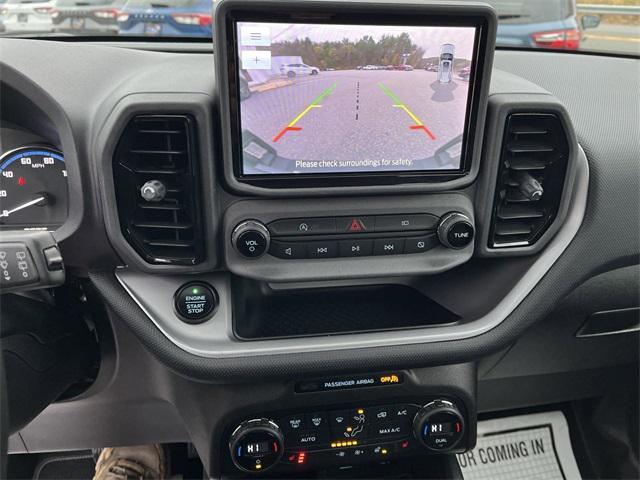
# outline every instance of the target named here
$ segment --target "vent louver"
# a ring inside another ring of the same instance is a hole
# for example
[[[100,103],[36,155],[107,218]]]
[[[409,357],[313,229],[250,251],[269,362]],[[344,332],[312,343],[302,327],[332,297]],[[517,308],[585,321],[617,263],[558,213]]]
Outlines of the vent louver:
[[[548,113],[518,113],[509,115],[507,120],[498,173],[489,240],[489,247],[494,248],[520,247],[533,245],[550,226],[558,212],[563,189],[569,150],[568,141],[560,120],[556,114]]]
[[[193,121],[192,117],[177,115],[141,115],[133,118],[126,127],[117,147],[114,158],[114,182],[121,229],[128,242],[147,262],[159,264],[193,265],[203,260],[203,242],[200,224],[199,198],[196,171],[197,156]],[[141,196],[141,186],[153,181],[162,187],[162,195],[151,202]]]

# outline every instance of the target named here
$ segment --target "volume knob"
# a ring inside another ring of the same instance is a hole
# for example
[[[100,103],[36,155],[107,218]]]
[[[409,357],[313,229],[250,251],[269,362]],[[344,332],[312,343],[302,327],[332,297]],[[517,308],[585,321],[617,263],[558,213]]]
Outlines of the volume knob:
[[[259,258],[268,250],[270,242],[270,234],[265,225],[258,221],[254,220],[247,220],[237,225],[232,232],[232,243],[237,252],[241,255],[247,258]]]

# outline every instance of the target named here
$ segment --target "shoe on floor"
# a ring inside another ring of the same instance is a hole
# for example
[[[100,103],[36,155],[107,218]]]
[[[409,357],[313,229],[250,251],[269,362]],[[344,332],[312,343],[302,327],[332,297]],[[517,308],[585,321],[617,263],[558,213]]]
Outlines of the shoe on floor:
[[[161,480],[165,478],[165,473],[166,463],[164,451],[161,445],[157,444],[146,445],[110,448],[103,448],[96,463],[94,480],[131,480],[135,479],[146,480]]]

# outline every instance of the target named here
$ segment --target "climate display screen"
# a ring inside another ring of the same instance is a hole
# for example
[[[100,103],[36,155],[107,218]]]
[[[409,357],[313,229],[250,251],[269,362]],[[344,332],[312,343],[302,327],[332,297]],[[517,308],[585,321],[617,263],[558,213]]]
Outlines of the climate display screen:
[[[468,117],[477,27],[339,25],[236,22],[235,27],[238,61],[238,89],[241,138],[241,175],[265,175],[397,172],[431,172],[460,170]]]

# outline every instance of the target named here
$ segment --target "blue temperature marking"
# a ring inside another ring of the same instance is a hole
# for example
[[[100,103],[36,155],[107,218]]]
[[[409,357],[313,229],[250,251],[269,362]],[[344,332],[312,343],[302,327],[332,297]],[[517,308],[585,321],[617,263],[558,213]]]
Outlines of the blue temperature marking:
[[[241,452],[242,448],[240,445],[237,450],[237,456],[240,457],[241,457]]]
[[[427,423],[425,423],[424,432],[423,430],[423,435],[425,438],[428,434],[428,430],[429,424]]]
[[[21,158],[35,155],[39,155],[51,157],[59,161],[65,162],[63,156],[53,152],[44,150],[29,150],[24,152],[18,153],[12,156],[5,161],[0,165],[0,171],[2,171],[15,161]]]

